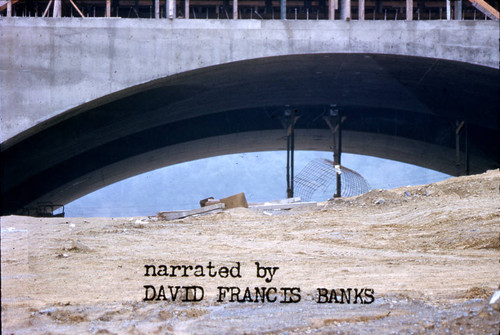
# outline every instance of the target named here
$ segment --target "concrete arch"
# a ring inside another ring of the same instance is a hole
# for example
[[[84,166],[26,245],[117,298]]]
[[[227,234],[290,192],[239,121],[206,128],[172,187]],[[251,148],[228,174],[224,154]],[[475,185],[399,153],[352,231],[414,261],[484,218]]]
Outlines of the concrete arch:
[[[338,53],[361,54],[365,53],[423,57],[464,62],[498,69],[499,60],[498,47],[499,26],[495,21],[340,21],[222,20],[183,20],[42,18],[0,18],[0,44],[2,48],[0,55],[0,112],[2,119],[0,135],[2,143],[37,125],[71,109],[130,87],[193,70],[240,61],[278,56],[325,53]]]
[[[456,121],[468,124],[468,145],[472,173],[499,167],[498,91],[499,86],[497,69],[458,62],[416,57],[359,53],[355,54],[309,54],[262,58],[236,62],[190,71],[149,82],[85,104],[40,124],[18,141],[2,143],[2,200],[2,214],[14,213],[24,207],[33,206],[42,201],[64,204],[111,183],[136,174],[179,162],[226,153],[281,149],[285,148],[284,131],[279,119],[285,108],[296,108],[302,115],[297,124],[297,149],[330,150],[331,136],[321,117],[331,104],[336,104],[346,116],[344,146],[346,151],[398,160],[453,174],[457,173],[455,165],[455,139]]]

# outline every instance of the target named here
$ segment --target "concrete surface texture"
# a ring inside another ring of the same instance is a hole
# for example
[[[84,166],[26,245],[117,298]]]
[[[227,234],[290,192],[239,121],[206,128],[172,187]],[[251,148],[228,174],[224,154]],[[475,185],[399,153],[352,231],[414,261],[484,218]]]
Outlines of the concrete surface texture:
[[[319,53],[367,53],[418,56],[457,61],[498,68],[498,23],[489,21],[376,21],[331,21],[189,20],[152,20],[51,18],[0,18],[0,44],[2,48],[0,55],[0,106],[2,142],[52,117],[82,104],[142,83],[191,70],[243,60],[283,55]]]

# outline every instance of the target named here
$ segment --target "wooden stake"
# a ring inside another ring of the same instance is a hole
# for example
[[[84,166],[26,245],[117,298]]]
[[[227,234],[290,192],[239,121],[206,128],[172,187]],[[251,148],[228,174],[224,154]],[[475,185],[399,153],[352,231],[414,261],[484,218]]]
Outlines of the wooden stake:
[[[62,11],[61,0],[54,0],[53,13],[53,17],[61,17],[62,15]]]
[[[74,0],[69,0],[70,2],[76,10],[81,16],[82,17],[84,17],[83,13],[82,13],[73,1]]]
[[[329,0],[328,4],[329,8],[329,14],[328,16],[329,20],[335,20],[335,0]]]
[[[176,10],[175,5],[176,7],[176,1],[174,0],[166,0],[168,1],[168,5],[167,16],[169,19],[175,19],[176,15]]]
[[[155,18],[158,19],[160,18],[160,0],[155,0]]]
[[[342,4],[345,4],[345,8],[344,13],[345,17],[343,18],[347,21],[349,21],[351,17],[351,0],[343,0]]]
[[[358,0],[358,20],[365,20],[365,0]]]
[[[7,17],[11,17],[12,15],[12,2],[9,0],[8,0],[7,5]]]
[[[106,17],[109,17],[107,18],[111,17],[111,0],[106,0]]]
[[[53,1],[54,0],[50,0],[42,16],[42,17],[46,17],[46,15],[47,15],[51,5]]]
[[[413,0],[406,0],[406,20],[408,21],[412,21],[413,19]]]

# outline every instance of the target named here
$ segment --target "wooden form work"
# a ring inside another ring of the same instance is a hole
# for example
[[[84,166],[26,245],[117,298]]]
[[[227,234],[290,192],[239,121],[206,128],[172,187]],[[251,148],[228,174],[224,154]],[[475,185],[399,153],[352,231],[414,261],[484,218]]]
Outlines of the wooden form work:
[[[198,7],[203,6],[210,8],[215,6],[217,11],[220,6],[230,6],[232,9],[232,13],[226,13],[226,18],[239,19],[241,14],[239,6],[255,8],[263,5],[264,0],[231,0],[227,2],[223,0],[184,0],[183,18],[189,19],[194,6]],[[120,4],[127,5],[154,6],[154,18],[161,18],[161,6],[167,9],[166,14],[168,18],[173,19],[177,18],[176,4],[178,0],[146,0],[132,1],[123,0]],[[461,20],[463,15],[462,12],[462,0],[445,0],[439,1],[426,2],[425,6],[428,8],[445,8],[447,20]],[[353,0],[327,0],[328,12],[328,19],[335,20],[335,11],[340,9],[340,18],[343,20],[351,20],[351,4]],[[64,1],[69,2],[81,17],[85,17],[83,13],[73,0],[47,0],[42,3],[47,5],[42,16],[47,17],[51,8],[53,17],[62,17],[62,5]],[[468,0],[473,6],[492,20],[500,20],[499,12],[484,0]],[[274,8],[279,7],[281,14],[281,19],[286,19],[285,13],[287,8],[305,6],[304,0],[273,0],[269,2],[270,6]],[[357,6],[357,16],[358,20],[365,20],[366,7],[373,7],[375,3],[373,0],[354,0],[354,5]],[[111,17],[112,7],[112,0],[87,0],[86,4],[93,6],[97,6],[105,4],[104,17]],[[11,17],[13,13],[13,5],[18,4],[22,4],[24,0],[0,0],[0,11],[6,10],[7,17]],[[414,19],[414,0],[406,0],[406,20],[410,21]],[[382,3],[389,8],[401,8],[401,2],[389,0]],[[318,0],[312,0],[308,6],[319,6],[320,4]]]
[[[53,17],[62,17],[62,1],[64,0],[50,0],[42,16],[42,17],[46,17],[49,11],[52,4],[53,4]],[[68,0],[71,4],[76,10],[81,17],[84,17],[83,13],[80,10],[73,1],[74,0]]]

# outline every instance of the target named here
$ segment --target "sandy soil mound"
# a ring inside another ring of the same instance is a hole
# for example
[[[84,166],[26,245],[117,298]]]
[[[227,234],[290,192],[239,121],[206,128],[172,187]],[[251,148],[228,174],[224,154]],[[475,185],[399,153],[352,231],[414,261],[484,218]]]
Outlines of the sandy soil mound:
[[[496,170],[479,175],[456,178],[434,184],[388,190],[373,190],[361,196],[334,200],[298,210],[265,212],[239,208],[214,214],[171,221],[155,221],[150,218],[61,218],[1,217],[2,311],[2,332],[20,334],[47,333],[57,334],[78,333],[102,334],[145,333],[203,334],[284,333],[290,334],[319,333],[366,334],[383,333],[451,333],[498,334],[500,314],[489,306],[488,299],[500,283],[500,172]],[[155,276],[148,272],[146,265],[155,267]],[[269,295],[259,299],[258,291]],[[181,293],[173,299],[178,286]]]

